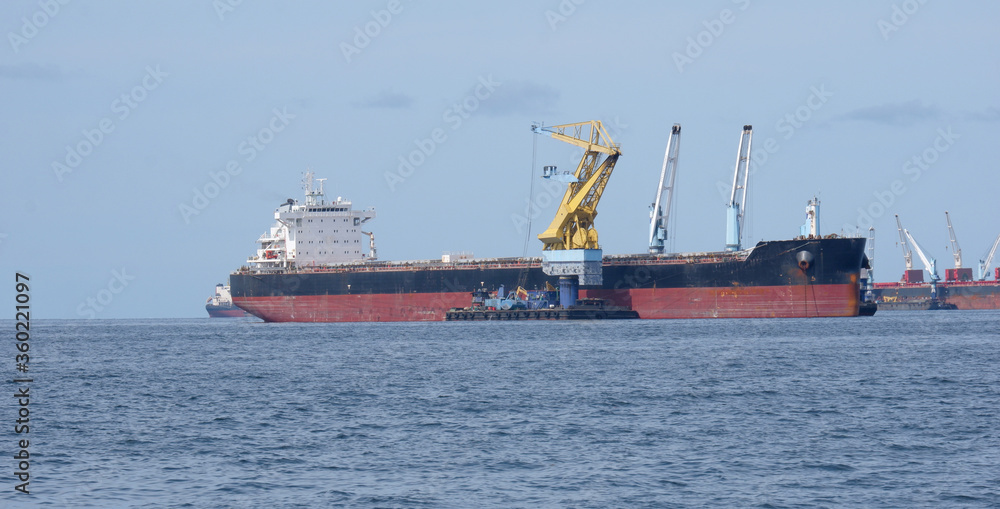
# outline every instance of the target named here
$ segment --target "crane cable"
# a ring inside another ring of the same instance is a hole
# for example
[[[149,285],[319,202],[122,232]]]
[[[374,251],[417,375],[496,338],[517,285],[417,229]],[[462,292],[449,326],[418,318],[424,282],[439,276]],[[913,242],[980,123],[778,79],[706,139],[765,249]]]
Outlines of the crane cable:
[[[671,202],[670,210],[668,210],[669,218],[669,224],[664,226],[670,227],[668,228],[667,233],[668,245],[664,247],[669,249],[669,253],[676,253],[677,223],[677,214],[674,213],[677,207],[677,198],[675,186],[671,191],[675,194]]]
[[[532,202],[534,191],[534,170],[536,162],[537,137],[533,134],[533,140],[532,159],[530,175],[528,202],[526,209],[527,221],[527,225],[522,253],[522,259],[526,258],[531,231],[532,206]],[[526,285],[528,273],[528,268],[526,264],[520,269],[518,277],[516,289],[522,288]]]
[[[536,162],[537,142],[538,137],[532,132],[533,145],[532,150],[532,158],[530,174],[528,201],[526,209],[527,218],[527,224],[522,253],[522,258],[526,257],[531,233],[532,210],[534,190],[534,178]]]

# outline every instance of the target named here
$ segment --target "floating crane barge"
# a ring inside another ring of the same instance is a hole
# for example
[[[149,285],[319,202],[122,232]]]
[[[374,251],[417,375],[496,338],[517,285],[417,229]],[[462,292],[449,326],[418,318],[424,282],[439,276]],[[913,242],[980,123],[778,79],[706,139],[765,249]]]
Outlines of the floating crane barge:
[[[551,289],[528,291],[519,287],[515,292],[511,292],[507,297],[503,297],[503,286],[496,292],[490,292],[484,288],[472,292],[472,305],[465,308],[452,308],[446,315],[446,320],[451,321],[528,320],[589,320],[612,319],[639,319],[638,313],[630,309],[616,306],[610,306],[604,299],[578,299],[575,305],[568,307],[561,306],[559,292]]]

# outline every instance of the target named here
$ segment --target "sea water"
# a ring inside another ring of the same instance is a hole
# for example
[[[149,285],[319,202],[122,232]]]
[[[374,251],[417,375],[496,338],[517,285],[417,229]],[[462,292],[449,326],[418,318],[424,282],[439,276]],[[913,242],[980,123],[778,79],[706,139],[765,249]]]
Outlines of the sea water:
[[[32,325],[30,434],[13,433],[18,410],[13,378],[26,376],[9,368],[7,397],[0,399],[0,450],[8,458],[0,470],[2,507],[754,507],[853,506],[929,507],[1000,506],[1000,312],[990,311],[881,312],[874,317],[817,319],[442,323],[277,324],[241,319],[33,321]],[[17,493],[14,456],[21,438],[30,438],[30,494]],[[13,331],[7,349],[14,368]]]

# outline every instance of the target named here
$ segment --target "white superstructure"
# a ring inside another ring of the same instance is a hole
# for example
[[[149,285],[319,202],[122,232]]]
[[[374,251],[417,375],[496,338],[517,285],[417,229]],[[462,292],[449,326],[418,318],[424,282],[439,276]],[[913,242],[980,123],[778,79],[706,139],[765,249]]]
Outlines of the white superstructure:
[[[375,260],[376,254],[373,233],[364,231],[362,225],[376,216],[374,208],[362,210],[353,210],[351,201],[338,198],[327,202],[322,185],[326,179],[314,179],[320,185],[315,189],[312,171],[306,173],[304,184],[306,202],[302,204],[291,199],[277,208],[274,214],[276,223],[257,240],[260,245],[256,255],[247,260],[252,268],[280,268],[330,265]]]
[[[820,238],[820,202],[815,195],[813,199],[807,202],[806,213],[806,221],[800,228],[800,235],[809,238]]]
[[[229,285],[216,284],[215,293],[207,302],[213,306],[222,307],[229,307],[233,305]]]

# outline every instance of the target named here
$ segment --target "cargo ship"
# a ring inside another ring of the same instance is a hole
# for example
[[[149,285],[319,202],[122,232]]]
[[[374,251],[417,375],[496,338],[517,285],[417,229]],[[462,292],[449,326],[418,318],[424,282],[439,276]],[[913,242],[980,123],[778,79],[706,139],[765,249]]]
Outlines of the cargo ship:
[[[940,281],[934,285],[928,282],[909,283],[905,281],[880,283],[874,283],[873,291],[880,310],[930,310],[943,309],[966,310],[979,310],[1000,309],[1000,276],[995,280]]]
[[[231,298],[230,287],[220,283],[215,286],[215,294],[206,301],[206,310],[211,318],[222,318],[245,317],[252,316],[244,310],[234,305]]]
[[[676,124],[669,139],[659,187],[651,212],[649,253],[605,256],[597,244],[597,233],[593,226],[596,204],[620,152],[598,121],[537,129],[585,148],[585,155],[575,173],[558,173],[555,167],[545,167],[544,177],[566,180],[569,187],[551,226],[538,237],[544,243],[541,257],[477,258],[470,253],[446,253],[440,260],[379,261],[373,233],[364,229],[376,215],[374,209],[355,209],[348,199],[326,200],[322,181],[306,173],[304,203],[289,199],[274,211],[275,224],[259,238],[257,253],[229,277],[235,305],[268,322],[443,321],[450,309],[468,307],[470,294],[487,284],[535,290],[557,287],[575,305],[575,299],[602,299],[607,305],[635,310],[642,319],[688,318],[857,317],[861,303],[859,273],[866,266],[865,239],[819,235],[818,206],[807,210],[807,221],[813,222],[791,240],[763,241],[744,249],[740,234],[749,168],[752,131],[745,125],[740,141],[724,252],[663,253],[681,128]]]
[[[906,267],[899,282],[873,283],[872,294],[880,309],[885,311],[906,310],[983,310],[1000,309],[1000,268],[995,268],[992,281],[987,278],[995,255],[1000,244],[1000,235],[996,238],[989,252],[979,263],[979,277],[975,279],[972,268],[963,267],[962,250],[957,241],[948,211],[945,211],[955,267],[945,270],[945,279],[941,280],[937,271],[937,261],[917,243],[912,234],[902,226],[900,219],[896,215],[897,227]],[[924,263],[924,269],[913,269],[913,253]],[[925,280],[925,271],[930,277]]]

